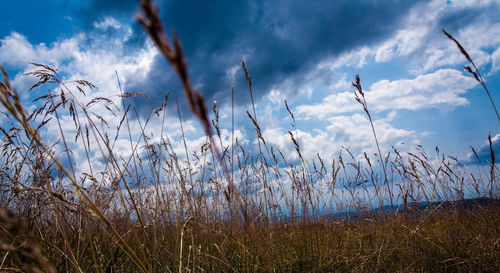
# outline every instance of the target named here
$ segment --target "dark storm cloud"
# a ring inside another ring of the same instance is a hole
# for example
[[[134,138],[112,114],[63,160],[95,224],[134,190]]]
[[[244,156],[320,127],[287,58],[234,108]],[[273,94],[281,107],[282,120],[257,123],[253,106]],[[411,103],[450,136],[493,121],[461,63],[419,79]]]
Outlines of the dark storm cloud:
[[[248,102],[248,93],[243,72],[240,68],[233,79],[229,72],[233,66],[238,66],[244,57],[253,80],[254,94],[257,98],[265,94],[275,85],[281,85],[285,79],[291,80],[290,90],[281,90],[291,95],[296,92],[293,87],[299,85],[308,70],[325,58],[335,56],[347,50],[376,43],[387,37],[397,29],[400,20],[417,1],[400,1],[396,0],[378,1],[369,0],[361,1],[333,1],[319,0],[307,2],[297,0],[291,1],[231,1],[217,0],[213,1],[185,0],[183,1],[163,1],[160,10],[166,29],[175,29],[179,36],[184,47],[193,84],[201,90],[209,100],[215,99],[222,101],[229,97],[232,84],[236,87],[238,102]],[[161,101],[166,91],[174,88],[180,91],[181,87],[163,58],[159,56],[154,62],[154,66],[146,81],[132,82],[126,89],[140,90],[150,95],[154,101]],[[123,12],[132,15],[137,6],[136,1],[108,1],[95,1],[93,6],[83,16],[95,17],[103,14]],[[133,45],[141,45],[145,37],[142,30],[134,24],[134,39],[129,42]],[[137,107],[142,108],[145,103],[139,103]]]

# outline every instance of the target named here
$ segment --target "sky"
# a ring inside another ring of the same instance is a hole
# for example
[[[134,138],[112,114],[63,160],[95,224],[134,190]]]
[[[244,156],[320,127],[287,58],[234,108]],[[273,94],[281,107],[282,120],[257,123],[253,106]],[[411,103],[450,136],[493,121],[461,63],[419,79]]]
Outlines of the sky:
[[[500,0],[426,0],[404,1],[398,0],[236,1],[165,0],[156,1],[166,30],[175,30],[183,45],[193,86],[203,93],[209,105],[215,100],[220,111],[220,122],[226,142],[231,129],[231,90],[234,85],[236,134],[241,143],[256,152],[256,133],[245,111],[252,109],[249,89],[240,63],[243,59],[251,75],[258,122],[266,140],[292,158],[297,158],[288,131],[294,129],[284,103],[285,98],[296,119],[296,130],[305,159],[313,159],[318,153],[325,158],[335,157],[343,146],[357,154],[376,152],[370,124],[361,106],[354,99],[354,88],[351,84],[359,74],[383,154],[391,151],[393,146],[404,151],[411,151],[417,144],[432,152],[437,145],[446,154],[472,162],[470,146],[474,147],[483,159],[489,158],[488,133],[492,136],[495,149],[500,152],[500,126],[490,102],[483,89],[464,68],[467,62],[454,43],[441,33],[442,27],[453,35],[470,54],[482,74],[495,102],[500,103]],[[0,13],[0,64],[5,67],[27,106],[32,109],[37,106],[34,98],[47,90],[27,91],[36,80],[24,74],[35,69],[29,62],[48,64],[58,68],[65,80],[85,79],[98,86],[93,95],[110,97],[119,105],[132,105],[138,112],[137,124],[155,107],[160,107],[166,93],[170,91],[165,132],[175,141],[181,134],[174,97],[177,93],[188,145],[194,150],[204,142],[203,132],[187,106],[180,83],[174,72],[133,17],[140,11],[135,0],[44,1],[4,1]],[[142,92],[149,97],[119,98],[118,74],[124,91]],[[120,121],[102,107],[97,106],[91,110],[116,124]],[[43,133],[46,138],[58,139],[57,125],[51,122]],[[117,149],[126,154],[130,147],[125,137],[117,142]],[[160,120],[153,120],[148,128],[158,136],[162,127]],[[71,116],[62,115],[65,130],[71,131]],[[79,145],[73,143],[77,163]],[[182,155],[181,141],[175,148]],[[91,99],[82,95],[82,101]],[[140,130],[131,133],[138,136]]]

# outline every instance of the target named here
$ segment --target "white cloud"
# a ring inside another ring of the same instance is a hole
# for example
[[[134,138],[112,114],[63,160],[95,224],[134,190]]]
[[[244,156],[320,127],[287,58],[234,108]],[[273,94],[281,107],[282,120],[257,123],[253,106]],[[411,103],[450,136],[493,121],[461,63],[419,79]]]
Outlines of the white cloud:
[[[110,27],[113,28],[118,29],[122,27],[122,24],[112,17],[105,17],[102,21],[98,22],[94,22],[93,26],[96,28],[101,29],[105,29]]]
[[[383,80],[372,85],[366,95],[368,101],[375,111],[381,111],[391,109],[403,109],[416,110],[426,108],[436,108],[447,107],[452,108],[463,105],[468,104],[468,102],[465,98],[458,96],[464,93],[469,89],[477,85],[477,83],[473,78],[463,75],[462,72],[452,69],[442,69],[431,73],[418,76],[414,79],[406,79],[393,81]]]
[[[324,98],[322,102],[318,104],[308,105],[304,104],[297,107],[295,112],[300,116],[302,116],[307,119],[313,117],[320,119],[326,118],[334,114],[347,113],[356,111],[360,109],[359,105],[355,103],[354,96],[353,92],[341,92],[339,93],[330,95]]]
[[[330,125],[327,128],[330,137],[339,141],[346,147],[358,148],[358,152],[364,151],[369,152],[375,152],[374,139],[370,123],[367,117],[363,114],[355,114],[350,116],[337,116],[329,118]],[[395,118],[391,112],[387,118],[374,120],[374,125],[380,145],[388,147],[401,140],[411,138],[414,133],[413,131],[394,128],[390,123],[391,120]]]
[[[328,126],[318,126],[314,129],[307,131],[300,130],[292,131],[300,146],[302,156],[308,161],[313,160],[318,153],[325,158],[333,158],[342,146],[347,147],[357,155],[365,151],[369,153],[376,153],[376,147],[370,123],[366,116],[362,114],[355,114],[351,115],[341,115],[327,118]],[[390,122],[394,117],[395,113],[391,113],[385,118],[374,120],[374,124],[379,142],[382,147],[383,151],[387,152],[389,147],[396,144],[398,141],[412,139],[415,133],[411,130],[399,129],[393,127]],[[289,158],[297,160],[298,156],[288,131],[280,127],[264,128],[263,135],[267,142],[276,146]]]
[[[386,62],[397,56],[402,56],[407,55],[413,52],[422,47],[425,42],[425,37],[430,29],[426,26],[418,26],[418,24],[416,28],[414,25],[411,29],[405,29],[398,31],[394,38],[390,39],[385,42],[379,47],[375,49],[375,62]]]
[[[451,5],[446,5],[445,1],[441,1],[435,0],[412,11],[406,20],[405,27],[396,34],[393,38],[386,42],[392,45],[392,52],[395,57],[415,55],[411,60],[413,64],[414,73],[419,73],[431,71],[437,68],[449,65],[458,65],[466,62],[464,57],[457,48],[455,44],[444,35],[441,31],[442,26],[438,24],[441,18],[443,18],[447,15],[473,8],[484,8],[494,1],[459,1],[455,2]],[[455,37],[471,55],[478,66],[486,65],[489,61],[488,48],[496,48],[500,46],[500,23],[494,18],[489,18],[485,17],[471,22],[459,29],[458,33],[452,33]]]
[[[3,61],[5,65],[11,65],[16,68],[28,68],[28,62],[43,63],[57,66],[61,65],[63,61],[68,61],[77,56],[81,56],[82,53],[79,47],[79,43],[81,43],[84,37],[81,33],[69,39],[60,40],[48,46],[44,42],[33,46],[26,38],[26,37],[16,32],[12,32],[11,34],[0,40],[0,57]]]
[[[323,68],[327,67],[333,70],[337,69],[344,66],[348,66],[363,67],[367,63],[367,59],[373,55],[373,49],[366,46],[359,49],[355,49],[342,54],[333,58],[328,58],[319,63],[317,67],[319,68]]]
[[[417,110],[427,108],[453,108],[468,104],[467,98],[459,96],[478,84],[475,80],[459,71],[451,69],[442,69],[432,73],[421,75],[413,79],[404,79],[392,81],[386,80],[381,80],[375,83],[367,90],[365,90],[365,94],[369,110],[377,112],[400,109]],[[363,108],[356,102],[353,92],[342,92],[330,95],[324,98],[321,103],[312,105],[302,105],[297,107],[296,112],[300,116],[304,118],[313,118],[323,119],[335,114],[348,113],[358,111]]]
[[[34,48],[25,37],[15,31],[8,36],[0,40],[0,60],[2,60],[2,65],[6,66],[10,66],[17,67],[24,66],[27,60],[35,59],[36,54]]]
[[[98,86],[100,91],[107,95],[119,93],[115,75],[115,70],[119,73],[122,85],[132,78],[136,79],[145,78],[149,71],[157,51],[151,43],[147,43],[146,48],[131,53],[124,50],[123,37],[112,38],[94,37],[92,44],[85,47],[81,46],[91,33],[80,33],[70,38],[57,41],[48,46],[43,43],[34,46],[21,34],[14,32],[0,41],[0,58],[6,65],[21,69],[25,73],[34,69],[28,62],[43,63],[58,68],[63,72],[70,73],[71,77],[64,80],[86,79]],[[28,85],[20,82],[24,80],[30,83],[34,80],[27,77],[21,77],[22,73],[15,76],[15,85],[22,93]],[[107,19],[103,22],[109,21],[118,24],[116,20]]]
[[[482,67],[491,62],[491,55],[489,52],[490,47],[496,49],[500,48],[500,23],[480,22],[481,23],[472,24],[462,29],[457,33],[452,34],[461,44],[467,51],[477,66]],[[450,65],[456,66],[461,65],[467,62],[465,58],[452,41],[446,38],[436,42],[436,43],[426,47],[423,53],[423,62],[417,64],[414,71],[417,73],[421,71],[429,71],[439,67]]]
[[[275,104],[282,104],[285,99],[285,95],[279,90],[275,89],[272,89],[267,96],[268,100],[272,103]]]

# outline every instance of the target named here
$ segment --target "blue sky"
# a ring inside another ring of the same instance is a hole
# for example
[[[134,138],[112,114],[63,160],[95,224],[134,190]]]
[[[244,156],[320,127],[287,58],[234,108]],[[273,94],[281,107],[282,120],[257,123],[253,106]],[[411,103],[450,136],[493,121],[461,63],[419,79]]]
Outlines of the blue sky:
[[[361,107],[354,99],[354,89],[350,84],[359,73],[384,153],[390,151],[392,145],[409,152],[418,143],[431,152],[437,144],[444,153],[468,160],[471,144],[481,155],[488,156],[486,142],[489,132],[500,149],[499,122],[484,91],[463,68],[466,61],[454,44],[441,33],[444,27],[463,44],[477,64],[496,102],[500,99],[500,1],[479,0],[375,1],[278,1],[157,1],[166,29],[175,29],[184,47],[193,84],[203,93],[209,102],[216,101],[221,113],[221,123],[227,138],[231,122],[231,87],[235,86],[237,135],[242,143],[255,150],[256,135],[245,111],[251,109],[249,92],[240,63],[244,59],[252,78],[258,118],[265,138],[291,157],[297,157],[287,131],[292,129],[284,104],[286,98],[295,115],[303,153],[306,158],[314,158],[318,152],[326,158],[336,155],[342,145],[358,154],[376,152],[369,123]],[[171,68],[148,39],[133,17],[138,11],[137,1],[66,1],[58,0],[36,1],[19,0],[3,2],[0,12],[0,62],[7,70],[28,106],[37,93],[26,93],[34,79],[21,75],[34,69],[27,62],[45,63],[59,68],[67,80],[83,78],[99,86],[94,95],[111,96],[120,105],[133,104],[142,115],[160,104],[166,92],[177,90],[181,109],[187,109],[180,84]],[[193,117],[187,110],[182,110],[189,145],[194,149],[203,142],[203,134]],[[179,139],[180,133],[174,105],[171,100],[166,131],[174,140]],[[141,91],[150,97],[120,100],[115,71],[120,75],[125,91]],[[57,133],[49,126],[45,134],[47,138],[57,138]],[[129,146],[126,139],[116,146],[125,153]],[[98,106],[94,111],[108,118],[114,118]],[[157,132],[161,127],[153,122],[149,129]],[[63,121],[71,121],[69,116],[62,116]],[[182,155],[182,146],[179,141],[178,152]]]

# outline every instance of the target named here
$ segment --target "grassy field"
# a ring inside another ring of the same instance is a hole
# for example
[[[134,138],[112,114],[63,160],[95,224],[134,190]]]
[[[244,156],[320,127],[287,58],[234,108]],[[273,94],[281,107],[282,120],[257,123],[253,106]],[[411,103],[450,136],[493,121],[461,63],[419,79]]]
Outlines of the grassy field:
[[[219,125],[219,111],[214,103],[210,114],[202,94],[192,89],[180,43],[174,34],[172,43],[168,40],[157,14],[148,1],[141,1],[143,14],[138,20],[180,77],[190,109],[206,131],[206,140],[196,152],[185,150],[185,154],[177,154],[168,136],[157,131],[157,143],[145,130],[153,115],[165,119],[168,95],[162,105],[141,119],[129,105],[117,106],[114,98],[94,97],[84,104],[80,96],[92,97],[93,84],[85,80],[64,82],[58,70],[46,65],[33,63],[35,70],[29,74],[39,80],[34,87],[48,87],[49,91],[38,97],[36,107],[25,107],[5,72],[0,85],[0,100],[6,120],[2,125],[0,183],[0,272],[500,272],[500,211],[498,170],[492,147],[489,161],[472,167],[435,149],[432,156],[418,145],[412,153],[394,149],[385,155],[381,153],[375,126],[371,124],[377,155],[354,155],[345,147],[338,157],[307,160],[302,157],[300,141],[295,131],[295,115],[285,102],[291,121],[290,142],[295,148],[298,160],[293,161],[267,142],[261,132],[255,107],[247,113],[256,130],[257,151],[248,151],[232,136],[229,143],[223,139]],[[453,36],[445,32],[472,65],[465,68],[481,84],[489,97],[489,92],[472,59]],[[356,76],[353,83],[355,97],[371,123],[370,106],[366,102],[360,78]],[[85,171],[73,168],[76,157],[69,149],[70,143],[78,143],[84,151]],[[61,133],[56,141],[42,137],[41,133],[50,121]],[[120,154],[115,144],[125,134],[130,141],[130,155]],[[116,115],[116,120],[107,120],[90,110],[97,106]],[[253,106],[252,79],[243,62],[242,67],[248,81]],[[71,117],[72,131],[59,119],[62,115]],[[143,95],[124,92],[119,99]],[[137,130],[142,132],[137,142],[131,134]],[[102,162],[95,162],[94,151],[100,155]],[[140,128],[129,128],[138,123]]]

